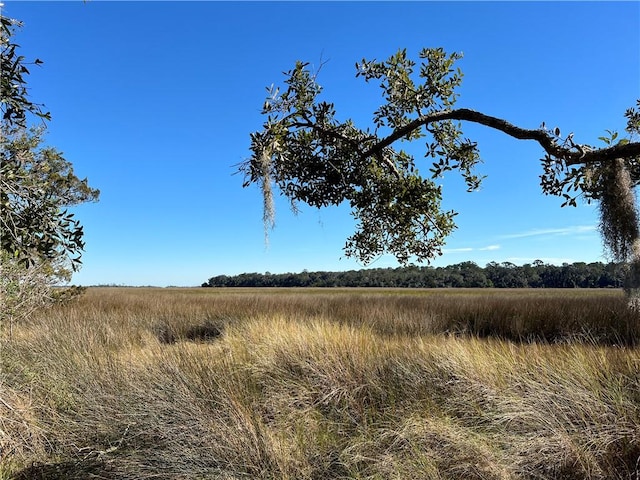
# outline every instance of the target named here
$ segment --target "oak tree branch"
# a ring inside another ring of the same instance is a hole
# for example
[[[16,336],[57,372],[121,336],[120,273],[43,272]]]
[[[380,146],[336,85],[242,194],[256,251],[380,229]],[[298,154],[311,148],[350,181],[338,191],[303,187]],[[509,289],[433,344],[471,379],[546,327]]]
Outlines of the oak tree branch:
[[[558,144],[555,137],[543,129],[525,129],[514,125],[503,119],[484,114],[480,112],[463,108],[464,109],[447,110],[421,116],[403,126],[396,129],[388,136],[377,142],[363,153],[364,158],[377,154],[394,143],[417,129],[435,122],[450,120],[467,121],[480,124],[500,131],[512,137],[522,140],[533,140],[539,143],[550,156],[563,159],[567,165],[585,164],[594,162],[609,161],[619,158],[629,158],[640,156],[640,142],[633,142],[615,145],[604,148],[587,151],[576,151]]]

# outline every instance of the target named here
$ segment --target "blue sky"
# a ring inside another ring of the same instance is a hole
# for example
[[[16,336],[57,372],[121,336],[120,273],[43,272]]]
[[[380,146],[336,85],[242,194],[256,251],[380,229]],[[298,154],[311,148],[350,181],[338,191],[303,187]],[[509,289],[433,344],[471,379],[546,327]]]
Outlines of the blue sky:
[[[457,105],[504,118],[525,128],[536,128],[542,122],[574,133],[576,142],[595,144],[605,129],[624,130],[623,112],[640,98],[640,3],[636,2],[388,2],[80,2],[22,2],[5,0],[4,14],[22,20],[25,25],[17,38],[25,56],[46,62],[28,78],[32,99],[45,104],[52,114],[47,140],[73,162],[77,174],[102,191],[100,202],[76,207],[76,215],[85,226],[84,268],[72,278],[75,284],[197,285],[217,274],[359,269],[364,266],[343,256],[342,247],[355,226],[346,206],[320,210],[305,208],[296,216],[289,211],[286,199],[277,200],[276,227],[265,246],[260,193],[256,188],[244,189],[234,166],[249,156],[249,133],[261,128],[260,110],[269,84],[282,84],[282,73],[300,59],[317,66],[324,62],[319,78],[326,99],[335,103],[339,118],[352,118],[364,128],[381,101],[378,88],[355,78],[355,62],[365,58],[383,59],[404,47],[415,58],[422,47],[440,47],[465,54],[459,65],[465,74]],[[560,198],[542,196],[539,184],[541,149],[531,142],[521,142],[481,127],[465,124],[465,134],[478,142],[484,162],[479,171],[487,177],[480,191],[469,194],[456,176],[444,180],[445,207],[459,211],[457,228],[435,266],[471,260],[483,266],[489,261],[525,263],[540,259],[548,263],[606,261],[597,229],[595,207],[560,208]],[[392,257],[382,256],[371,267],[397,267]],[[423,152],[418,144],[407,149],[421,159]]]

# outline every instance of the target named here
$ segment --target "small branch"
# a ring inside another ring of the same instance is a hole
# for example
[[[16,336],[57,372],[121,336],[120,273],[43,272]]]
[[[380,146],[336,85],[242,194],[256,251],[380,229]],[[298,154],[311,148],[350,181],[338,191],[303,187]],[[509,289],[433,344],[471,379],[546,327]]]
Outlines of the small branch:
[[[363,157],[375,156],[384,149],[417,129],[435,122],[449,120],[467,121],[480,124],[500,131],[512,137],[522,140],[533,140],[540,144],[545,151],[551,156],[564,159],[567,165],[585,164],[600,161],[608,161],[618,158],[627,158],[640,156],[640,142],[634,142],[585,152],[575,151],[570,148],[558,145],[554,137],[542,129],[526,129],[513,125],[505,120],[468,109],[458,109],[437,112],[422,116],[395,130],[388,136],[379,141],[363,153]]]
[[[398,180],[402,177],[396,166],[389,157],[383,156],[382,152],[378,152],[377,151],[376,156],[379,162],[386,163],[389,168]],[[367,157],[363,155],[363,158],[367,158]]]
[[[626,144],[620,144],[600,149],[590,151],[583,154],[575,152],[571,152],[571,157],[566,160],[566,165],[584,164],[601,161],[610,161],[621,158],[631,158],[640,156],[640,142],[631,142]]]
[[[352,138],[346,136],[336,130],[323,127],[310,121],[305,118],[306,122],[296,122],[292,124],[293,127],[298,128],[309,128],[317,131],[321,134],[347,143],[360,154],[363,159],[374,155],[378,161],[387,165],[392,172],[398,179],[401,177],[400,173],[392,161],[384,155],[381,149],[370,154],[362,151],[360,142]]]

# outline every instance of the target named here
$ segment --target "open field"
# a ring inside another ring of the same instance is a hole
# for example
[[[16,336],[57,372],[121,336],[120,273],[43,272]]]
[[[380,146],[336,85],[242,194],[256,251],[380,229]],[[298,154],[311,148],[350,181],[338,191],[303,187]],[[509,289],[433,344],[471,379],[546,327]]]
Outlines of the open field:
[[[627,313],[620,290],[562,290],[174,289],[94,288],[71,304],[46,311],[2,337],[0,361],[0,479],[478,479],[640,479],[640,322]]]

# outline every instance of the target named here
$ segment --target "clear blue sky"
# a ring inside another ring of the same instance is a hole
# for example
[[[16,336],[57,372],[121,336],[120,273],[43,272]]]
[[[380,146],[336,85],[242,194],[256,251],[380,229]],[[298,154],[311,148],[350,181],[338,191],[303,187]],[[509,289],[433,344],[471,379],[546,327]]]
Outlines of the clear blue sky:
[[[415,56],[421,47],[439,46],[465,54],[459,64],[465,74],[457,106],[476,109],[532,129],[542,122],[574,133],[577,142],[595,144],[605,129],[624,130],[623,112],[640,98],[640,2],[491,2],[374,2],[87,2],[22,2],[5,0],[4,14],[26,23],[18,38],[24,56],[45,61],[28,79],[33,100],[44,103],[53,116],[47,140],[75,164],[76,173],[101,190],[101,202],[78,207],[75,213],[85,226],[86,249],[83,269],[73,277],[76,284],[197,285],[217,274],[357,269],[363,266],[343,256],[342,247],[355,226],[347,208],[304,209],[297,217],[289,211],[286,200],[277,201],[277,224],[267,248],[264,242],[260,192],[255,188],[244,189],[234,167],[249,155],[249,133],[259,129],[266,85],[282,83],[283,75],[298,59],[324,65],[319,78],[326,99],[335,102],[339,118],[352,118],[364,126],[380,103],[379,90],[355,78],[354,63],[364,57],[382,59],[405,47]],[[533,143],[520,141],[468,124],[464,133],[478,142],[484,162],[479,172],[488,176],[481,191],[469,195],[456,177],[444,181],[445,207],[459,210],[458,227],[435,266],[471,260],[483,266],[489,261],[525,263],[540,259],[548,263],[606,261],[596,228],[597,216],[593,206],[560,209],[560,198],[542,196],[539,185],[541,149]],[[370,266],[387,267],[398,265],[385,255]],[[423,153],[418,144],[413,151],[420,158]]]

